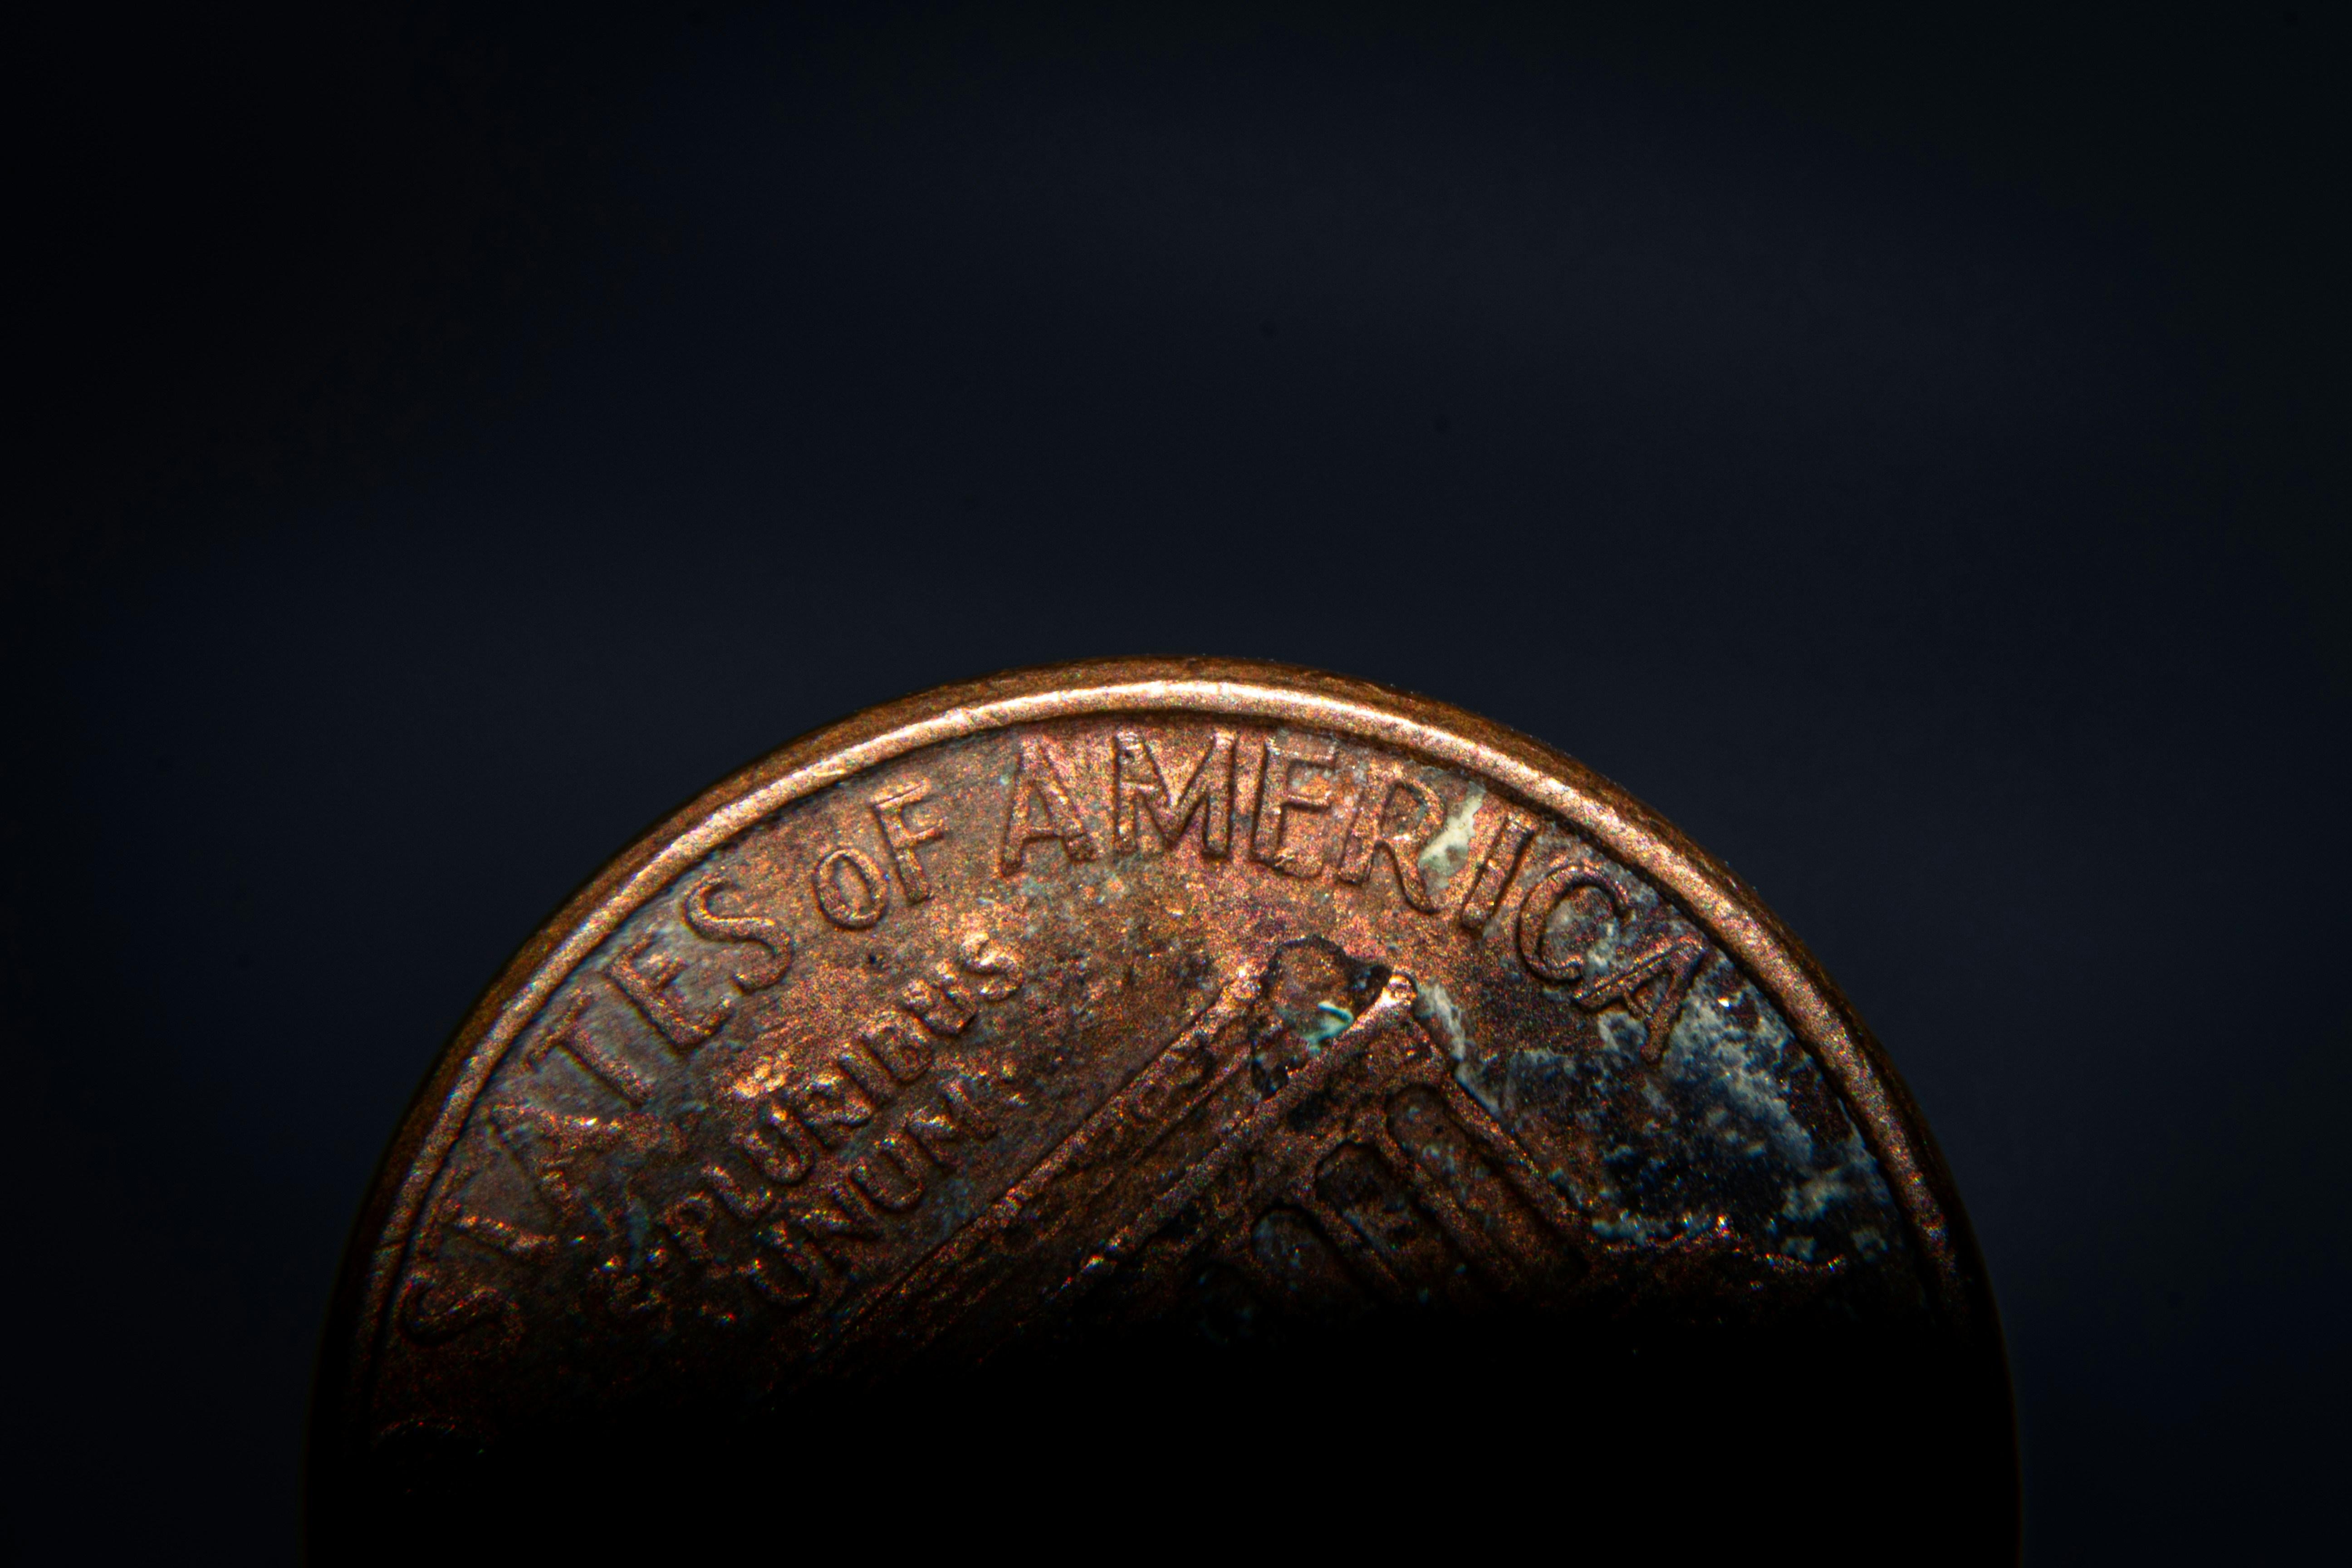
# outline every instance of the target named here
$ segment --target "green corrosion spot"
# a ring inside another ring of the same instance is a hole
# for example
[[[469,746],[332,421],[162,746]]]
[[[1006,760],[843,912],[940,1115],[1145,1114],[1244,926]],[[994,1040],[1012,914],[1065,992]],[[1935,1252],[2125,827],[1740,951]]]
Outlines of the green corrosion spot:
[[[1327,1001],[1317,1003],[1317,1011],[1320,1015],[1302,1035],[1303,1041],[1311,1046],[1318,1045],[1345,1031],[1355,1020],[1355,1016],[1345,1008]]]

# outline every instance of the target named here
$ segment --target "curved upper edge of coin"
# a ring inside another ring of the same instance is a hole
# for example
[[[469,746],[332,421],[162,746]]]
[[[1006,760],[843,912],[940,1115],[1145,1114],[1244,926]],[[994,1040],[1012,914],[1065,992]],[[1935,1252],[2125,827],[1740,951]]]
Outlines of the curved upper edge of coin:
[[[1225,1258],[1254,1289],[1308,1289],[1315,1258],[1341,1290],[1411,1290],[1419,1262],[1350,1219],[1350,1194],[1385,1192],[1425,1215],[1435,1255],[1482,1289],[1577,1289],[1664,1256],[1737,1257],[1759,1282],[1898,1276],[1927,1314],[2000,1357],[1992,1303],[1951,1183],[1899,1080],[1830,980],[1736,876],[1613,784],[1543,744],[1437,702],[1330,675],[1251,661],[1108,660],[1013,672],[874,708],[789,744],[694,800],[616,859],[543,927],[488,991],[416,1096],[362,1215],[329,1328],[315,1418],[319,1431],[377,1432],[518,1397],[533,1333],[608,1338],[635,1376],[679,1375],[696,1334],[767,1343],[766,1383],[956,1336],[968,1321],[1007,1333],[1108,1278],[1149,1299],[1156,1257]],[[1643,1200],[1622,1159],[1633,1141],[1669,1135],[1698,1175]],[[1642,1096],[1687,1124],[1630,1134],[1612,1109]],[[631,1348],[657,1323],[660,1354]]]

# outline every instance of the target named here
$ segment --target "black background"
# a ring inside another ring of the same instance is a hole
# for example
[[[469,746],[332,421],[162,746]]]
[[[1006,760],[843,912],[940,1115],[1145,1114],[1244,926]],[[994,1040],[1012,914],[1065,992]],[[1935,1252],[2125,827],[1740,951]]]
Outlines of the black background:
[[[1110,652],[1226,652],[1328,667],[1455,701],[1573,752],[1658,807],[1756,883],[1852,994],[1925,1106],[1969,1202],[2003,1308],[2021,1407],[2030,1558],[2162,1560],[2299,1542],[2332,1511],[2347,1457],[2344,729],[2345,28],[2335,12],[1919,9],[1787,21],[1645,6],[1639,25],[1501,9],[971,12],[539,7],[288,11],[244,5],[169,15],[100,6],[11,23],[14,435],[5,615],[9,1531],[32,1561],[150,1554],[257,1562],[295,1551],[301,1420],[316,1338],[345,1230],[404,1100],[478,990],[567,891],[663,812],[761,751],[871,700],[1011,665]]]

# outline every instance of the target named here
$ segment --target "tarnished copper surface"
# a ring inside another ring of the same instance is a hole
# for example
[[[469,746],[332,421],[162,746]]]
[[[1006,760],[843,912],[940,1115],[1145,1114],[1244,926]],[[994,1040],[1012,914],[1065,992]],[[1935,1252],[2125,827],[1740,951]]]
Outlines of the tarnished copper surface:
[[[1897,1081],[1833,987],[1738,879],[1616,788],[1543,746],[1437,704],[1331,677],[1259,665],[1153,660],[1028,671],[904,700],[802,740],[705,795],[616,861],[519,955],[450,1048],[400,1132],[358,1233],[322,1366],[313,1455],[313,1543],[329,1559],[450,1518],[512,1521],[561,1478],[590,1509],[599,1487],[728,1478],[919,1501],[986,1484],[997,1452],[1052,1453],[1066,1480],[1120,1463],[1083,1440],[1112,1422],[1135,1464],[1217,1464],[1216,1422],[1281,1427],[1309,1407],[1378,1428],[1426,1446],[1429,1422],[1552,1426],[1553,1465],[1489,1432],[1452,1436],[1557,1501],[1738,1443],[1759,1456],[1744,1473],[1833,1496],[1842,1517],[1934,1518],[1940,1546],[1998,1558],[2013,1540],[2013,1477],[1998,1330],[1955,1194]],[[933,1479],[883,1482],[922,1454]]]

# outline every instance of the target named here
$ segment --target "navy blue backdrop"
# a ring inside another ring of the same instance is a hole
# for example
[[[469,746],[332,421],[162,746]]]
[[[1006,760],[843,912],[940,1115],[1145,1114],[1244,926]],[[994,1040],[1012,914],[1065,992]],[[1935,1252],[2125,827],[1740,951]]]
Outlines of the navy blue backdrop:
[[[1782,24],[1661,9],[1632,26],[1506,10],[938,12],[866,6],[839,25],[759,7],[286,11],[256,5],[169,16],[121,9],[15,22],[17,463],[6,579],[5,982],[10,1226],[7,1526],[29,1561],[292,1554],[306,1383],[343,1234],[404,1100],[478,990],[574,884],[666,810],[763,750],[871,700],[1011,665],[1110,652],[1226,652],[1327,667],[1453,700],[1571,751],[1664,811],[1759,887],[1853,994],[1926,1107],[1979,1227],[2011,1337],[2032,1559],[2190,1560],[2319,1528],[2347,1460],[2344,732],[2345,30],[2336,15],[1932,12]]]

